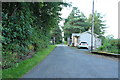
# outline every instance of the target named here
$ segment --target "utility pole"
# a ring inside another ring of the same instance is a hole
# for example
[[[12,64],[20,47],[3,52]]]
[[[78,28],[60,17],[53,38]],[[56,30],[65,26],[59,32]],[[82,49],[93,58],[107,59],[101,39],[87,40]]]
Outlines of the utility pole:
[[[91,37],[91,53],[93,50],[93,45],[94,47],[93,43],[94,39],[93,40],[94,32],[94,0],[93,0],[92,9],[92,24]]]

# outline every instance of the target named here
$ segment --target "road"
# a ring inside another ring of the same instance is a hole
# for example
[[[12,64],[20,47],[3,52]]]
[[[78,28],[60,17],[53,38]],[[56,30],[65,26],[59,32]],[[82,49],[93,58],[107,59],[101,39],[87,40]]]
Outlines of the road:
[[[67,45],[58,45],[45,59],[39,64],[30,71],[25,75],[24,74],[23,78],[118,78],[118,62],[116,60],[112,60],[105,58],[95,56],[86,54],[85,51],[87,50],[83,50],[66,46]]]

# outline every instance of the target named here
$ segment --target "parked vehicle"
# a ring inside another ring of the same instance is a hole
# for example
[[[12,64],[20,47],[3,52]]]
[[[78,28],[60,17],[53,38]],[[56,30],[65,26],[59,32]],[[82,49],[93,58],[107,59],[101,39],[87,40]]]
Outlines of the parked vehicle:
[[[78,43],[77,48],[87,48],[88,50],[88,43],[84,41],[85,42],[82,42]]]

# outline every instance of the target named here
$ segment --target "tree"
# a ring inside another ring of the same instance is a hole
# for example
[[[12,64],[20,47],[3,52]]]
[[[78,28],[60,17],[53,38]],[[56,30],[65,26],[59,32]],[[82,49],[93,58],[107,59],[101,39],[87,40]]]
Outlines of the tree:
[[[103,16],[99,13],[96,11],[95,10],[94,17],[94,33],[100,36],[104,36],[103,35],[105,32],[105,27],[106,29],[104,22],[106,21],[103,20]],[[92,24],[92,14],[90,14],[88,20],[87,18],[87,22],[90,22],[88,23]],[[91,26],[92,26],[93,25],[91,25]]]
[[[80,12],[78,8],[77,7],[73,7],[73,8],[69,16],[68,17],[65,21],[64,28],[66,38],[67,37],[71,35],[73,33],[80,33],[88,30],[90,25],[86,20],[87,20],[86,15],[85,17],[84,13]]]
[[[11,3],[9,2],[7,2],[2,3],[2,27],[3,25],[2,34],[2,39],[3,37],[2,46],[2,52],[3,58],[2,56],[3,62],[2,68],[7,68],[12,66],[16,63],[22,60],[26,59],[27,56],[35,54],[35,52],[42,49],[43,48],[47,48],[50,43],[51,35],[50,36],[50,31],[54,28],[59,26],[58,24],[60,20],[60,12],[62,8],[61,5],[65,6],[68,4],[61,2],[23,2],[15,2]]]
[[[53,40],[55,37],[55,43],[57,43],[57,44],[62,42],[62,38],[61,31],[59,27],[56,27],[52,29],[51,34],[51,39]]]

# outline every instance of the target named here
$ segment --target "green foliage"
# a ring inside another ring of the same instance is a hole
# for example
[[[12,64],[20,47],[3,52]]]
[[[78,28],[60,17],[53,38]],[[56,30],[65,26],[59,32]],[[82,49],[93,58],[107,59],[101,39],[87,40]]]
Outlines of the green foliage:
[[[73,9],[69,16],[68,17],[65,21],[64,29],[65,33],[65,37],[67,40],[67,37],[70,37],[72,33],[81,33],[89,30],[90,28],[91,30],[92,22],[92,14],[89,15],[88,20],[86,17],[84,14],[85,13],[80,12],[77,7],[73,7]],[[96,11],[95,10],[94,17],[94,33],[98,35],[99,35],[100,38],[103,38],[103,34],[105,33],[105,27],[106,29],[104,22],[106,21],[103,20],[103,16],[99,13]]]
[[[66,45],[67,45],[67,41],[62,42]]]
[[[48,48],[44,49],[41,50],[37,52],[33,58],[25,60],[19,63],[15,64],[15,66],[7,69],[2,70],[2,78],[8,80],[10,80],[6,78],[20,78],[21,77],[35,66],[41,62],[49,53],[50,55],[50,53],[55,47],[55,45],[50,45]]]
[[[4,68],[10,67],[11,66],[16,63],[17,59],[16,53],[13,54],[12,52],[4,52],[3,54],[5,55],[1,55],[3,56],[3,58],[2,62],[3,60],[2,64]],[[4,53],[5,53],[6,54],[4,54]],[[8,66],[8,64],[9,64],[9,65]]]
[[[51,38],[52,40],[55,36],[55,43],[58,44],[62,42],[62,38],[61,31],[59,27],[56,27],[52,29],[51,34],[52,37]]]
[[[103,16],[99,13],[96,11],[95,10],[94,17],[94,33],[100,36],[104,36],[103,35],[105,32],[105,27],[106,29],[104,22],[106,21],[103,20]],[[88,20],[87,18],[87,22],[91,24],[92,27],[92,14],[90,14]]]
[[[107,36],[103,41],[103,45],[102,46],[98,48],[100,50],[109,52],[114,53],[120,54],[118,50],[119,50],[120,40],[120,39],[114,39],[113,37],[109,36]]]
[[[2,24],[3,29],[2,30],[2,37],[3,59],[3,63],[2,68],[7,68],[13,66],[14,66],[15,63],[17,63],[22,60],[26,59],[27,56],[31,56],[31,54],[34,55],[33,52],[40,50],[43,48],[47,48],[50,43],[50,41],[51,37],[50,32],[53,28],[58,27],[58,24],[60,20],[60,12],[62,8],[61,5],[67,6],[65,5],[67,4],[60,2],[56,2],[58,3],[53,2],[49,3],[50,2],[23,2],[25,3],[19,2],[15,2],[11,3],[9,2],[7,2],[2,3]],[[13,57],[10,59],[9,55]],[[14,55],[15,53],[15,57]]]
[[[64,32],[65,30],[65,36],[67,37],[71,35],[73,33],[80,33],[88,30],[90,25],[87,21],[87,19],[85,15],[81,12],[79,11],[77,7],[73,7],[73,9],[69,16],[68,17],[65,21]]]

